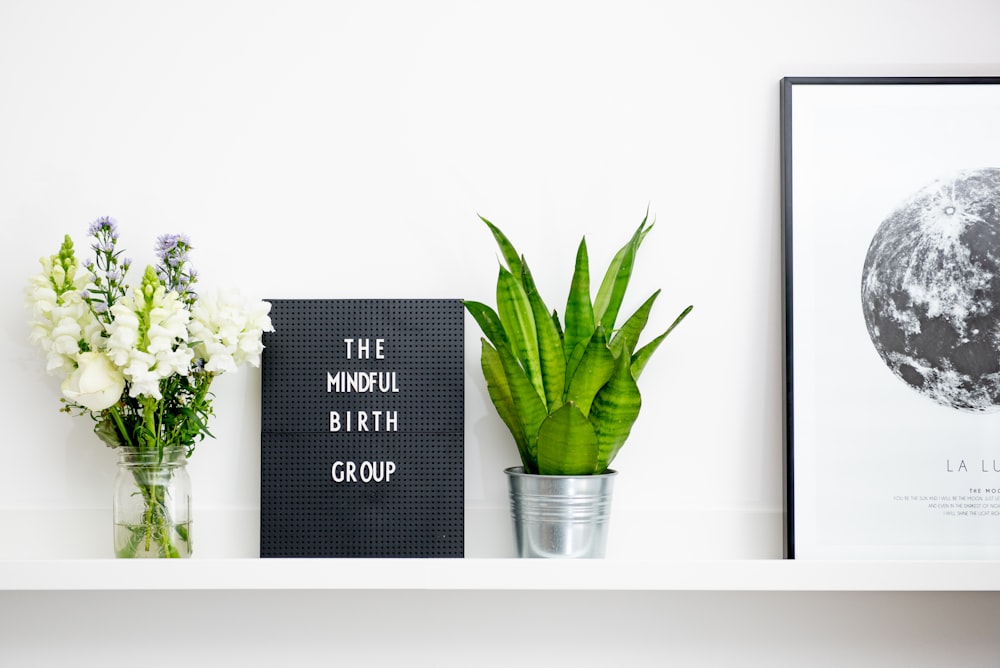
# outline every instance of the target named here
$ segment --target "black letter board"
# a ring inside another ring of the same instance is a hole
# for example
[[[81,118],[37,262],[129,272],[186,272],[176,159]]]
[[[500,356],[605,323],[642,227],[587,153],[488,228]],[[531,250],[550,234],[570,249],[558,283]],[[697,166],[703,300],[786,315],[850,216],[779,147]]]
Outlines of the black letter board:
[[[260,557],[464,557],[464,316],[462,300],[273,300],[270,315],[275,331],[265,334],[262,361],[261,510]]]

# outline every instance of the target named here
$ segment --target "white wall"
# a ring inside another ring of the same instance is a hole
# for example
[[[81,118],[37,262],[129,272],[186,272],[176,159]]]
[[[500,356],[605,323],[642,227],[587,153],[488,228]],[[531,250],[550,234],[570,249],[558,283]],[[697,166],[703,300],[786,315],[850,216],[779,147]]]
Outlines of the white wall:
[[[594,265],[603,265],[650,207],[659,224],[643,246],[631,296],[635,305],[656,287],[664,288],[653,327],[663,327],[689,302],[696,310],[654,358],[643,380],[647,407],[620,459],[616,508],[652,508],[699,521],[664,529],[655,556],[780,556],[782,359],[778,153],[778,79],[788,75],[1000,75],[1000,6],[992,0],[681,2],[43,2],[8,0],[0,5],[0,220],[9,240],[0,270],[0,369],[6,429],[0,478],[0,509],[106,508],[114,455],[93,440],[84,421],[57,414],[57,387],[27,343],[21,289],[40,256],[53,253],[66,232],[84,246],[87,223],[101,214],[118,218],[126,248],[139,264],[150,260],[156,234],[181,231],[192,235],[204,288],[234,284],[253,297],[491,297],[495,249],[476,212],[497,222],[528,257],[544,296],[561,310],[577,241],[586,233]],[[935,665],[992,658],[1000,645],[982,622],[997,601],[993,595],[710,594],[624,593],[575,594],[174,592],[144,595],[167,611],[180,629],[190,614],[193,651],[209,656],[300,660],[318,651],[358,658],[369,646],[406,664],[410,651],[454,665],[510,662],[519,643],[546,652],[544,641],[524,638],[513,619],[548,608],[564,615],[558,627],[592,639],[594,619],[615,611],[597,656],[676,660],[685,665],[841,665]],[[62,656],[53,636],[96,657],[115,641],[139,646],[113,619],[141,601],[132,593],[20,594],[0,594],[0,650],[26,662],[32,650]],[[200,449],[191,465],[200,508],[252,510],[258,502],[259,374],[243,372],[218,382],[216,441]],[[478,332],[468,323],[467,498],[470,509],[503,507],[502,467],[517,461],[478,377]],[[732,514],[765,517],[761,530],[732,536]],[[245,557],[246,544],[236,540],[206,553]],[[363,624],[380,622],[393,645]],[[427,607],[443,620],[440,629],[426,620]]]

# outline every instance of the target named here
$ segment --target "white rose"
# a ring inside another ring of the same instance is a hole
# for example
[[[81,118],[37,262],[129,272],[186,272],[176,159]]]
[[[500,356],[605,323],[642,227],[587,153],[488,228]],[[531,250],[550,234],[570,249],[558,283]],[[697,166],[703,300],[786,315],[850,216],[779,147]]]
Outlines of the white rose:
[[[114,405],[120,398],[125,386],[125,379],[122,373],[104,354],[96,352],[83,352],[77,358],[77,367],[73,372],[62,384],[62,392],[67,399],[92,411],[101,411]]]

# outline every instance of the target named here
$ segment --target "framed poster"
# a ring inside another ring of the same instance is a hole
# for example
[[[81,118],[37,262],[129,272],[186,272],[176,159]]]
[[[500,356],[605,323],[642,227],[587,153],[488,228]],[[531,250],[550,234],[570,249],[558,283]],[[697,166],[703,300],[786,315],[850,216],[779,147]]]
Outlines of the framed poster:
[[[260,557],[463,557],[464,551],[464,310],[462,300],[381,299],[315,300],[270,299],[273,332],[265,334],[262,359],[261,480]]]
[[[1000,78],[786,78],[781,81],[782,200],[785,306],[787,557],[804,559],[1000,559]]]

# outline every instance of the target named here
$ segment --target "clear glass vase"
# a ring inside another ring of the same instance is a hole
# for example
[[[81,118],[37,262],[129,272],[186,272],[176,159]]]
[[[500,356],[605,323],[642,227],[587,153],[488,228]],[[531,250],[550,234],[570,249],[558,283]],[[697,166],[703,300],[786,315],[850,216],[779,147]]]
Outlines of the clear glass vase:
[[[189,558],[192,552],[191,529],[191,486],[187,468],[186,448],[174,447],[157,450],[121,449],[115,483],[113,511],[115,556],[119,558]]]

